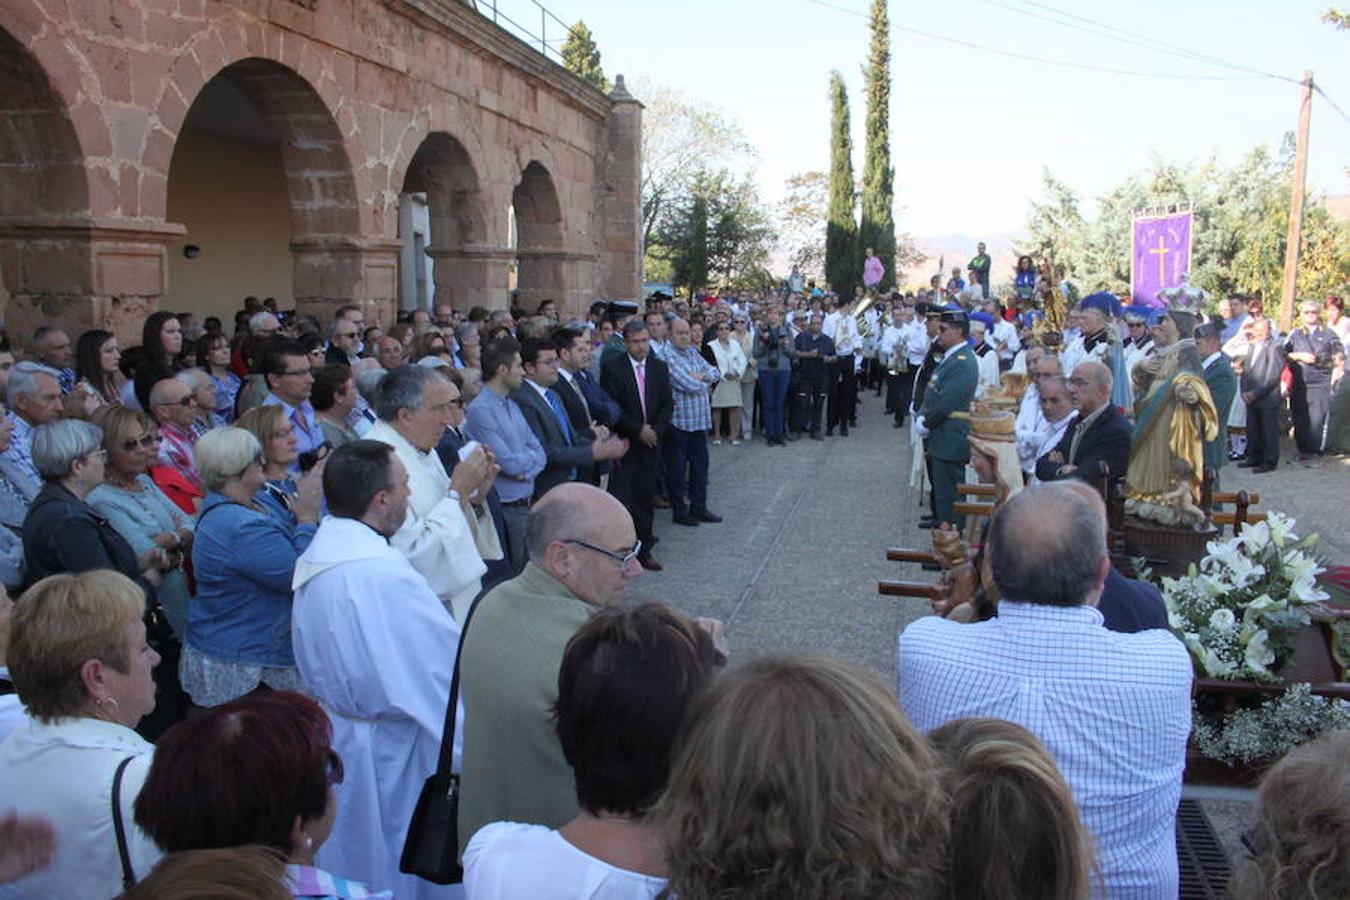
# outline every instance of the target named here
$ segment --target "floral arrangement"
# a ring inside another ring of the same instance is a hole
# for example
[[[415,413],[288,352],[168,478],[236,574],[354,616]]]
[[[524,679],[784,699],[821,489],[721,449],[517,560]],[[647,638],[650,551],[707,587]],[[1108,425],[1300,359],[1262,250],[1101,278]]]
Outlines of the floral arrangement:
[[[1350,728],[1350,702],[1313,695],[1308,684],[1295,684],[1279,696],[1268,699],[1255,706],[1240,708],[1225,716],[1217,717],[1205,713],[1197,702],[1194,712],[1192,737],[1196,750],[1206,757],[1233,765],[1247,765],[1277,759],[1295,747],[1328,731]]]
[[[1273,682],[1290,657],[1289,634],[1312,621],[1312,615],[1329,596],[1316,585],[1316,578],[1323,570],[1311,553],[1317,535],[1299,539],[1294,532],[1295,520],[1272,512],[1265,521],[1248,527],[1234,537],[1209,542],[1199,566],[1192,564],[1186,577],[1161,580],[1170,624],[1206,675],[1222,679]]]

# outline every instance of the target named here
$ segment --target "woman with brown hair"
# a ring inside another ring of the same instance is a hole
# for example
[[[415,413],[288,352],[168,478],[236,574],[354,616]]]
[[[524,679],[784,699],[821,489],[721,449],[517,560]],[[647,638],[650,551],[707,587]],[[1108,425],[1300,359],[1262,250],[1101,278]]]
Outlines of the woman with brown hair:
[[[1246,864],[1236,869],[1228,890],[1235,900],[1321,900],[1350,897],[1350,758],[1350,729],[1326,734],[1293,750],[1267,772],[1259,787],[1254,826],[1241,837],[1249,855]]]
[[[1046,748],[1027,729],[998,719],[978,718],[953,721],[930,732],[929,739],[945,763],[942,779],[951,799],[951,834],[947,852],[949,887],[950,900],[1083,900],[1090,895],[1092,861],[1091,838],[1082,823],[1071,792]]]
[[[894,696],[875,673],[826,656],[762,658],[723,676],[696,700],[689,712],[668,788],[655,813],[666,838],[671,890],[680,900],[781,898],[846,900],[900,897],[918,900],[943,896],[948,807],[931,750],[901,713]]]

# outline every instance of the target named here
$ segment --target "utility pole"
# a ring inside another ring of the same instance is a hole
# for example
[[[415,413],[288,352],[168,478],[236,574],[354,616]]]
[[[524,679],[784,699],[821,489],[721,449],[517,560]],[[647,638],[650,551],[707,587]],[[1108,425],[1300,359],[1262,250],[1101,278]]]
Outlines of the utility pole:
[[[1305,71],[1300,94],[1299,118],[1291,195],[1283,284],[1279,320],[1280,331],[1287,334],[1291,331],[1302,229],[1310,119],[1314,84],[1312,71]]]

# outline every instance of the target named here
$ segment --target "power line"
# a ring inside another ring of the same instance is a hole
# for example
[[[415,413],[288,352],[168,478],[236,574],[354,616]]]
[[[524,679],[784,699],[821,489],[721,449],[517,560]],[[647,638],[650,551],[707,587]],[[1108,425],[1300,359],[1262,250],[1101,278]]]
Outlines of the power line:
[[[1163,52],[1215,65],[1251,73],[1265,77],[1297,84],[1302,83],[1296,78],[1272,73],[1244,64],[1234,62],[1160,40],[1156,38],[1063,10],[1036,0],[1021,0],[1025,5],[1045,10],[1063,18],[1085,23],[1098,28],[1144,42],[1143,46]],[[1076,27],[1067,22],[1057,22],[1064,27]],[[1030,12],[1005,7],[1029,15],[1036,15]],[[1058,21],[1052,18],[1047,21]]]
[[[1350,117],[1326,92],[1319,84],[1314,83],[1313,88],[1316,93],[1320,94],[1327,103],[1346,121],[1350,123]]]
[[[1008,50],[892,23],[891,30],[921,36],[929,39],[1025,61],[1086,71],[1135,77],[1201,81],[1225,81],[1252,80],[1257,78],[1276,77],[1263,73],[1243,76],[1227,75],[1198,75],[1152,72],[1101,66],[1065,60],[1054,59]],[[869,14],[821,0],[808,0],[816,5],[866,20],[870,19]]]

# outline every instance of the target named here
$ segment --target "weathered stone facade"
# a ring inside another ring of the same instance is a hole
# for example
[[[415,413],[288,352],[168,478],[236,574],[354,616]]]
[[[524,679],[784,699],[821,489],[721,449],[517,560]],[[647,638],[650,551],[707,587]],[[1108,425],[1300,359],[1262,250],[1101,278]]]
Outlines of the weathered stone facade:
[[[250,102],[280,144],[290,215],[293,297],[298,310],[325,313],[340,303],[361,302],[372,318],[389,320],[398,294],[398,200],[403,191],[425,191],[430,205],[437,300],[501,307],[508,303],[506,263],[515,259],[522,303],[553,296],[565,310],[578,311],[595,298],[637,297],[640,278],[638,195],[641,107],[621,86],[606,96],[455,0],[5,0],[0,5],[0,284],[9,295],[6,324],[12,337],[28,334],[42,321],[58,321],[74,332],[103,326],[136,343],[142,319],[167,295],[168,255],[191,239],[168,215],[167,197],[175,144],[195,99],[211,79],[223,78]],[[509,209],[513,208],[518,243],[510,246]]]

